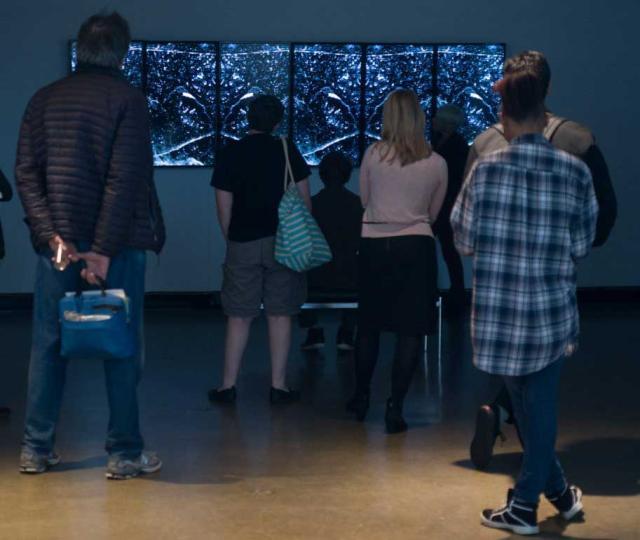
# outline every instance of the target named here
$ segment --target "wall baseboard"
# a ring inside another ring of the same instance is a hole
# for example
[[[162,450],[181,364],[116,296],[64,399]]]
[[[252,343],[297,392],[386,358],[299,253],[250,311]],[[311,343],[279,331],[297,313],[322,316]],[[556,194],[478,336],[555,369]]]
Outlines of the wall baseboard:
[[[145,300],[147,309],[220,309],[220,291],[212,291],[210,292],[147,292]],[[590,287],[578,289],[578,298],[580,303],[636,303],[640,305],[640,287]],[[33,303],[33,295],[29,293],[15,293],[13,294],[0,294],[0,311],[31,310]],[[347,296],[323,295],[312,295],[313,302],[334,302],[338,300],[355,301],[354,297]],[[446,303],[447,291],[442,293]],[[470,291],[467,291],[467,300],[470,301]]]

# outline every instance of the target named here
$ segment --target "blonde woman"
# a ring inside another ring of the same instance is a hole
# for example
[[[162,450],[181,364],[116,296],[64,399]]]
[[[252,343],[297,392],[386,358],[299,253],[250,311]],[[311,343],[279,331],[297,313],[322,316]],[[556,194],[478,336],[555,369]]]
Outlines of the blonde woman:
[[[434,324],[437,268],[435,243],[432,228],[443,203],[447,186],[447,168],[445,160],[433,151],[425,137],[425,115],[414,92],[402,88],[391,93],[384,104],[382,138],[367,149],[360,169],[360,187],[364,213],[359,259],[359,290],[358,335],[356,345],[356,392],[346,407],[362,422],[369,408],[370,384],[378,355],[380,332],[394,332],[397,338],[391,385],[391,396],[388,400],[385,418],[387,434],[406,431],[407,425],[402,415],[403,402],[417,364],[422,337],[431,331]]]

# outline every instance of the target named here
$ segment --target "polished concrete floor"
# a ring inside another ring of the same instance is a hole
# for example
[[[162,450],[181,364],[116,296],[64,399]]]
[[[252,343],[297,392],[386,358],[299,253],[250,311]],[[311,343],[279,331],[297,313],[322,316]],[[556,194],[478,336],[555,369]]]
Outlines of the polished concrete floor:
[[[147,314],[148,363],[140,391],[144,432],[148,447],[158,451],[166,464],[159,474],[125,482],[108,482],[103,477],[105,457],[102,449],[107,413],[101,365],[92,361],[71,364],[57,445],[64,462],[52,472],[31,478],[17,474],[17,461],[23,418],[30,330],[28,312],[0,313],[0,400],[15,408],[10,420],[0,420],[0,539],[311,539],[503,539],[511,536],[479,526],[479,510],[502,502],[519,464],[518,446],[512,430],[486,473],[471,468],[467,451],[476,406],[491,390],[486,378],[471,367],[467,323],[445,326],[443,363],[440,371],[432,353],[428,366],[421,366],[406,405],[410,432],[387,437],[383,431],[383,410],[388,388],[391,337],[383,342],[382,357],[375,380],[373,405],[366,423],[360,425],[343,413],[343,404],[352,389],[352,356],[336,354],[331,345],[321,354],[306,356],[295,349],[290,366],[290,381],[304,392],[301,404],[272,408],[267,401],[269,382],[265,324],[257,322],[239,384],[239,400],[236,407],[211,407],[205,392],[219,380],[224,319],[216,311],[188,311],[154,311]],[[585,490],[585,519],[567,525],[558,520],[547,502],[540,504],[542,538],[640,539],[640,307],[594,304],[583,309],[583,337],[580,351],[563,375],[558,450],[570,478]],[[322,315],[331,340],[337,325],[335,312]],[[303,335],[297,330],[294,340],[298,345]]]

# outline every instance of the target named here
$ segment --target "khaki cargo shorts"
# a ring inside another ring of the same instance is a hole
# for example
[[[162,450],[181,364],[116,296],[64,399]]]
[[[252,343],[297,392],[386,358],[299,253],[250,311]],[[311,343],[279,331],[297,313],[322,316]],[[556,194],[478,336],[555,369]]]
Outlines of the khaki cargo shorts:
[[[258,316],[262,304],[267,315],[286,315],[290,316],[298,314],[302,305],[306,299],[306,274],[296,272],[276,262],[274,257],[275,236],[247,242],[228,242],[225,262],[223,266],[223,280],[221,298],[223,309],[227,316],[248,318]]]

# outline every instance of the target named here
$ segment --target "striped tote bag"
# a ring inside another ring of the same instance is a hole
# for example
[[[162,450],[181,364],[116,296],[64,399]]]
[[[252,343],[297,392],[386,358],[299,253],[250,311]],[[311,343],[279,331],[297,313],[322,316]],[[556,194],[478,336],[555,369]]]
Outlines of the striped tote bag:
[[[328,262],[332,259],[332,253],[325,238],[299,193],[293,175],[289,158],[287,141],[285,137],[281,137],[285,155],[284,194],[279,205],[278,212],[279,222],[276,235],[275,248],[275,258],[277,262],[297,272],[305,272]]]

